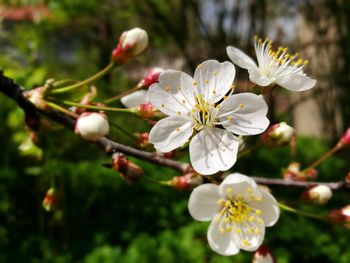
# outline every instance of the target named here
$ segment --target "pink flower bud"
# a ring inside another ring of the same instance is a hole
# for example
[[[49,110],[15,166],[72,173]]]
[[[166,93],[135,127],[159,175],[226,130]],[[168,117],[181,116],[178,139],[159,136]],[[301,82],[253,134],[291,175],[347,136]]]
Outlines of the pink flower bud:
[[[284,122],[280,122],[282,123],[275,124],[269,127],[267,131],[261,136],[261,141],[266,145],[270,147],[274,147],[287,145],[291,140],[295,133],[293,128]]]
[[[308,190],[303,193],[302,194],[302,198],[307,201],[311,202],[315,204],[322,205],[326,204],[330,199],[332,196],[332,191],[328,186],[324,185],[317,185],[310,187]]]
[[[149,140],[149,133],[147,132],[143,132],[145,133],[140,133],[136,134],[137,136],[137,142],[140,147],[145,147],[149,145],[150,145]]]
[[[283,176],[285,180],[304,181],[311,180],[315,180],[317,177],[317,173],[318,173],[316,169],[308,169],[304,171],[300,171],[300,163],[294,162],[293,162],[289,164],[289,165],[283,172]]]
[[[141,85],[147,88],[151,86],[153,84],[158,82],[159,75],[164,71],[164,69],[157,67],[150,69],[147,73],[147,74],[141,82]]]
[[[76,122],[75,131],[78,135],[79,134],[85,139],[89,141],[95,141],[106,135],[109,131],[109,126],[106,115],[101,113],[89,112],[83,112],[79,117]]]
[[[155,114],[154,113],[153,107],[151,103],[143,103],[145,104],[141,104],[137,107],[138,113],[138,115],[142,118],[146,119],[151,117]]]
[[[270,249],[267,247],[263,245],[256,250],[253,256],[253,258],[252,262],[255,263],[276,263],[276,259],[275,258],[272,254]]]
[[[148,35],[146,31],[142,29],[138,28],[134,28],[130,30],[123,32],[119,40],[117,47],[113,50],[112,55],[112,60],[113,60],[121,64],[125,64],[128,60],[139,55],[145,51],[148,46]]]
[[[49,212],[54,210],[57,206],[58,202],[58,197],[57,197],[55,189],[52,187],[47,191],[42,203],[44,209]]]
[[[340,225],[350,229],[350,205],[347,205],[341,209],[331,210],[328,214],[327,218],[329,222],[336,225]]]
[[[113,167],[114,165],[115,170],[119,172],[121,176],[128,184],[133,185],[139,182],[140,179],[143,174],[143,170],[137,165],[128,160],[127,159],[124,154],[118,153],[114,153],[112,157]]]
[[[341,144],[346,145],[350,145],[350,128],[348,128],[342,137],[340,141]]]
[[[197,186],[201,185],[203,182],[203,178],[199,175],[195,173],[190,173],[180,176],[176,176],[172,178],[171,183],[172,186],[177,189],[184,189],[186,190],[195,188]]]

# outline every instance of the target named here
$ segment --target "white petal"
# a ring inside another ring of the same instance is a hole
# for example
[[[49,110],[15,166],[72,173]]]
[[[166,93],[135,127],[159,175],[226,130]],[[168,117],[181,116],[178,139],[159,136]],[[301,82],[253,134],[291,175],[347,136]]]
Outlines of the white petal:
[[[234,79],[235,75],[235,69],[233,64],[229,62],[225,62],[221,63],[215,60],[207,60],[198,66],[195,72],[194,77],[195,82],[198,86],[198,90],[204,97],[207,102],[213,103],[219,101],[230,89]]]
[[[218,212],[220,208],[218,204],[218,201],[220,198],[218,189],[218,185],[212,184],[204,184],[195,188],[192,192],[189,199],[188,208],[191,215],[195,220],[200,221],[208,221],[214,218]]]
[[[268,86],[275,81],[275,78],[269,78],[265,76],[261,73],[259,69],[255,68],[252,68],[248,70],[249,74],[249,79],[254,83],[260,86],[264,86],[262,87]]]
[[[222,129],[216,128],[209,128],[201,131],[196,135],[192,139],[190,143],[189,149],[190,153],[190,157],[193,168],[199,173],[205,175],[213,174],[219,171],[225,171],[232,167],[236,161],[237,157],[237,153],[239,144],[237,139],[233,134]]]
[[[255,219],[253,222],[247,221],[241,224],[237,224],[237,228],[238,226],[241,230],[241,233],[236,235],[235,236],[235,240],[236,246],[243,250],[250,251],[255,251],[262,244],[265,234],[265,227],[263,223],[261,224],[257,223],[257,218],[259,218],[255,215],[251,214],[247,217],[254,217]],[[256,231],[260,231],[258,233],[254,232]]]
[[[253,135],[262,133],[269,125],[269,121],[266,116],[268,109],[267,105],[265,101],[262,96],[256,95],[252,93],[241,93],[235,95],[229,96],[229,98],[225,100],[221,103],[218,115],[220,121],[225,128],[235,134],[242,135]]]
[[[159,79],[159,83],[154,84],[149,88],[149,92],[150,100],[153,106],[157,108],[164,113],[168,115],[175,115],[179,113],[185,114],[189,112],[193,109],[194,105],[194,88],[193,84],[194,80],[189,76],[183,72],[172,70],[165,70],[160,74]]]
[[[249,188],[252,190],[252,194],[256,195],[254,196],[260,197],[261,195],[260,190],[254,180],[250,178],[249,177],[239,173],[235,173],[227,176],[220,185],[219,188],[219,192],[221,197],[225,197],[228,188],[229,189],[230,187],[231,194],[234,196],[239,194],[243,195],[247,193],[247,189]]]
[[[193,132],[192,123],[189,121],[180,117],[175,116],[171,116],[158,121],[157,123],[152,129],[149,136],[149,139],[156,149],[162,152],[168,152],[173,150],[181,146],[186,143],[191,136]]]
[[[280,213],[280,209],[279,208],[278,203],[274,197],[269,193],[266,191],[260,188],[262,196],[262,201],[258,202],[252,202],[251,205],[256,208],[261,210],[262,211],[261,218],[263,219],[264,223],[267,227],[273,226],[277,221],[279,217]]]
[[[148,92],[145,90],[140,90],[132,93],[121,98],[121,102],[125,107],[130,108],[134,108],[140,105],[141,104],[145,104],[150,102],[149,95],[148,97]]]
[[[230,46],[226,49],[229,57],[232,61],[235,64],[242,68],[246,69],[255,68],[257,69],[257,66],[253,59],[240,50],[231,46]]]
[[[237,254],[239,252],[239,248],[235,245],[234,240],[233,233],[228,232],[226,231],[222,234],[221,235],[220,228],[220,223],[215,220],[213,220],[210,225],[207,234],[208,243],[211,249],[217,253],[224,256],[228,256]]]
[[[289,90],[294,91],[304,91],[310,89],[314,87],[317,81],[305,75],[301,74],[291,74],[293,75],[286,76],[276,80],[276,83],[281,86]]]

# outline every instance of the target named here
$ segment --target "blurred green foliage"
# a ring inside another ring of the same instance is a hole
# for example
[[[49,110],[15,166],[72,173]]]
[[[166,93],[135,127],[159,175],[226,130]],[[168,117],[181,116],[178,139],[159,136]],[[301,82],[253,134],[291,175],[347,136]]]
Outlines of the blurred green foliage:
[[[51,128],[40,132],[38,146],[22,144],[30,135],[23,125],[23,113],[7,98],[0,96],[2,126],[0,133],[2,152],[0,156],[0,262],[53,262],[57,263],[76,262],[121,262],[125,263],[162,262],[209,262],[213,263],[238,262],[251,262],[251,253],[243,252],[233,257],[221,257],[210,250],[206,241],[207,223],[194,222],[187,211],[187,203],[189,192],[170,189],[143,179],[139,185],[132,187],[126,185],[116,171],[102,167],[111,160],[93,145],[87,144],[62,127],[52,124]],[[135,17],[135,13],[141,14],[143,4],[125,1],[106,1],[103,5],[98,1],[66,1],[48,1],[47,5],[52,13],[52,17],[34,25],[31,21],[13,22],[3,21],[1,32],[2,36],[1,45],[4,51],[0,57],[0,66],[11,77],[26,88],[31,88],[42,84],[48,78],[72,78],[81,79],[93,73],[108,63],[110,52],[117,41],[117,35],[124,30],[139,24],[149,30],[151,37],[151,53],[154,45],[170,57],[177,52],[170,37],[157,32],[158,27],[142,24],[143,16]],[[283,213],[276,226],[267,231],[265,243],[271,247],[279,262],[350,262],[349,231],[291,214]],[[270,149],[263,148],[251,155],[241,158],[232,170],[256,176],[281,178],[281,170],[291,162],[288,148]],[[105,98],[133,85],[137,81],[128,79],[128,70],[152,64],[152,57],[146,55],[120,70],[116,70],[98,82],[99,96]],[[299,203],[300,189],[281,189],[274,187],[273,191],[276,197],[304,210],[322,214],[333,208],[338,208],[348,204],[350,196],[348,192],[337,192],[329,204],[323,208]],[[349,150],[343,150],[319,167],[319,181],[340,181],[348,171]],[[308,138],[299,138],[297,158],[304,167],[329,149],[329,142]],[[60,203],[56,211],[48,214],[42,207],[42,201],[46,191],[53,183],[58,191]],[[165,180],[177,175],[174,171],[135,160],[144,168],[145,174],[149,177]],[[133,117],[112,116],[112,121],[127,127],[135,127],[135,131],[147,131],[148,125]],[[113,127],[111,137],[125,143],[133,143],[124,135]],[[169,13],[169,6],[153,1],[148,2],[158,6],[161,12]],[[27,151],[18,151],[21,144]],[[170,1],[173,5],[179,1]]]

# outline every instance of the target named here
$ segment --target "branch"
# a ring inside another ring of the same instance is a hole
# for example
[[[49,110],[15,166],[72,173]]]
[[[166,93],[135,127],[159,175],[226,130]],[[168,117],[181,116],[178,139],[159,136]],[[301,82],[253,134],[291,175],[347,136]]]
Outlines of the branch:
[[[329,187],[330,189],[335,190],[346,189],[350,188],[350,185],[344,181],[330,182],[326,182],[306,181],[295,181],[291,180],[279,179],[266,178],[250,176],[250,178],[251,178],[256,181],[256,183],[265,185],[274,186],[290,187],[299,188],[307,188],[311,186],[318,185],[324,185]]]
[[[24,88],[23,88],[17,84],[11,79],[3,75],[3,72],[0,72],[0,91],[13,100],[23,109],[26,114],[39,118],[40,115],[42,115],[57,122],[70,129],[70,130],[74,130],[75,124],[75,120],[72,118],[60,112],[55,110],[45,111],[37,108],[23,96]],[[191,170],[191,166],[188,164],[165,158],[157,156],[156,154],[140,150],[115,142],[104,137],[98,140],[94,143],[102,149],[108,154],[112,154],[116,152],[120,152],[130,156],[156,164],[168,167],[178,171],[182,173],[185,173]]]
[[[12,79],[5,77],[0,70],[0,91],[13,100],[23,109],[26,114],[40,118],[40,116],[44,116],[62,125],[71,130],[74,130],[75,124],[75,120],[69,116],[55,110],[46,111],[38,109],[23,96],[24,89],[13,81]],[[154,153],[140,150],[108,139],[104,137],[94,142],[94,143],[102,149],[106,153],[110,155],[116,152],[120,152],[130,156],[156,164],[174,169],[184,174],[192,170],[191,166],[187,163],[184,163],[158,156]],[[346,189],[350,187],[345,181],[331,182],[313,182],[289,181],[282,179],[274,179],[258,177],[250,177],[258,183],[273,186],[289,187],[302,188],[306,188],[313,185],[320,184],[329,186],[333,190]]]

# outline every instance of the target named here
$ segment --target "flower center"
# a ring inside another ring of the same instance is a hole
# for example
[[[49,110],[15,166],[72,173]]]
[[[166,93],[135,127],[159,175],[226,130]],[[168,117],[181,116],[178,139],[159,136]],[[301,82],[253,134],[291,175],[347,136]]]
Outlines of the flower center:
[[[235,195],[237,196],[232,195],[233,189],[229,187],[226,191],[226,198],[219,199],[218,204],[222,207],[216,218],[217,221],[220,222],[220,230],[221,234],[234,231],[237,234],[246,233],[258,235],[260,234],[260,229],[256,226],[263,224],[263,220],[261,219],[262,211],[251,206],[249,202],[254,200],[258,202],[261,201],[261,197],[258,197],[253,194],[253,190],[251,188],[247,188],[244,196],[241,194]],[[241,241],[246,243],[246,240]]]
[[[288,49],[287,47],[278,47],[277,50],[272,48],[272,41],[268,39],[263,40],[255,36],[254,38],[256,55],[261,73],[268,77],[278,77],[283,71],[283,75],[286,71],[289,73],[295,73],[302,70],[305,65],[309,63],[309,60],[304,60],[300,58],[296,59],[299,55],[298,53],[292,54],[287,53]]]
[[[215,105],[214,103],[210,104],[209,102],[204,99],[202,94],[199,94],[199,95],[195,97],[195,103],[194,108],[193,108],[191,113],[192,121],[197,124],[194,127],[198,132],[206,127],[211,127],[213,126],[216,119],[217,110],[220,108],[220,105]]]

